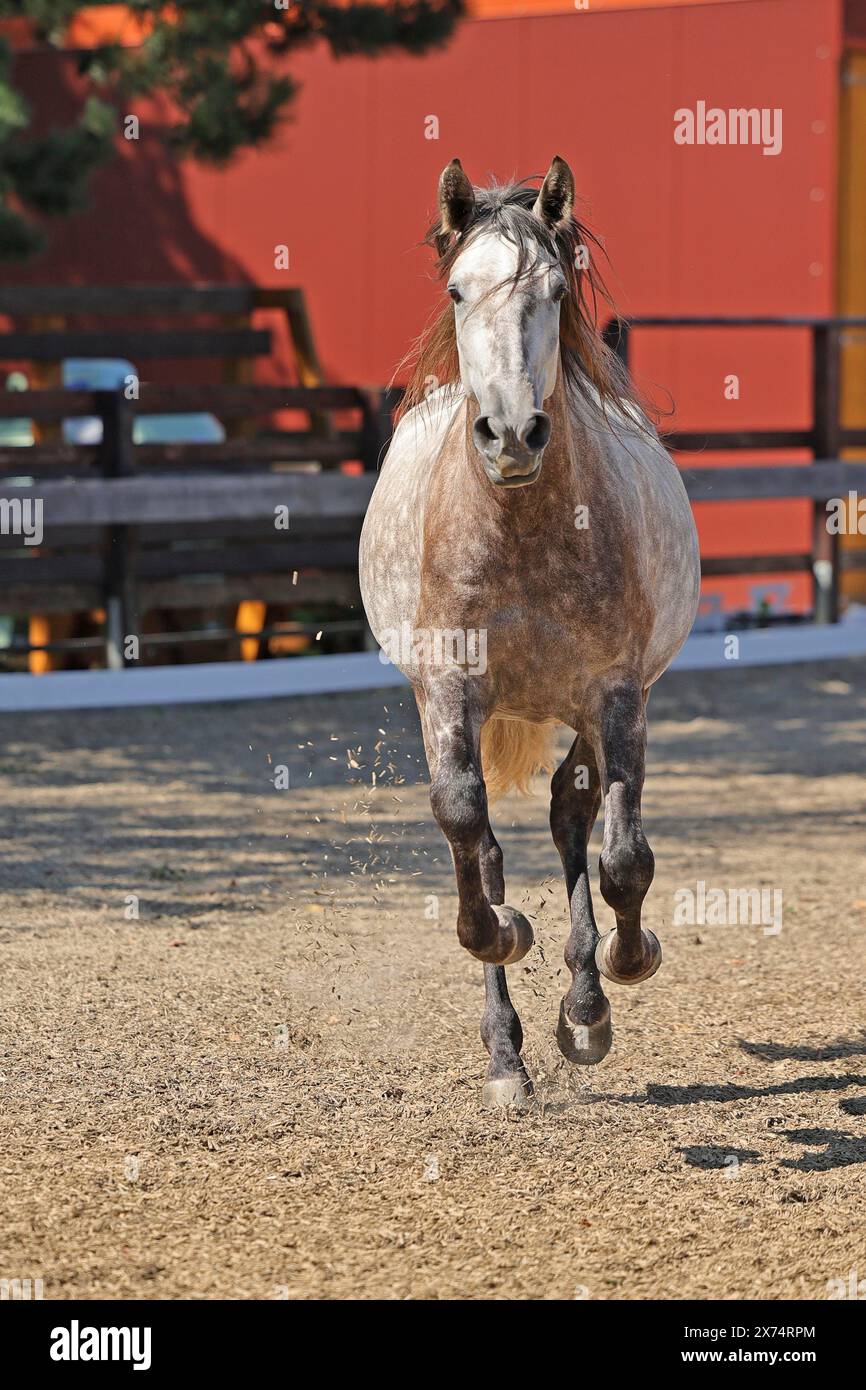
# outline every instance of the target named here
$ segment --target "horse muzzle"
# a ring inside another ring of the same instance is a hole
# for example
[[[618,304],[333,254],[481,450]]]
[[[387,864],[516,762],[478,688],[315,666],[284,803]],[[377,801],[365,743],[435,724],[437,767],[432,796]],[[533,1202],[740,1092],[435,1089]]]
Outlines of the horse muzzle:
[[[485,471],[490,481],[498,488],[514,488],[523,487],[533,483],[538,479],[542,468],[543,459],[539,456],[534,462],[526,466],[522,460],[516,460],[510,457],[502,461],[504,466],[500,469],[497,465],[490,465],[485,461]]]
[[[544,450],[550,438],[551,424],[549,416],[544,411],[536,411],[517,429],[494,416],[478,416],[473,425],[473,442],[483,461],[486,475],[497,487],[521,487],[536,481],[541,471]]]

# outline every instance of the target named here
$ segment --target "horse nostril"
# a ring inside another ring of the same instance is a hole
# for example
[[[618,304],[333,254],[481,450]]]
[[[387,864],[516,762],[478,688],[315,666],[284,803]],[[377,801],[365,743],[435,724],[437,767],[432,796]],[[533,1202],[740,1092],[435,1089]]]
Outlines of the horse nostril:
[[[540,452],[548,443],[551,432],[551,424],[549,416],[544,412],[536,412],[529,420],[521,433],[523,442],[526,448],[533,452]]]
[[[476,446],[482,454],[489,458],[495,458],[502,450],[502,438],[491,423],[491,416],[478,416],[473,425],[473,435]]]

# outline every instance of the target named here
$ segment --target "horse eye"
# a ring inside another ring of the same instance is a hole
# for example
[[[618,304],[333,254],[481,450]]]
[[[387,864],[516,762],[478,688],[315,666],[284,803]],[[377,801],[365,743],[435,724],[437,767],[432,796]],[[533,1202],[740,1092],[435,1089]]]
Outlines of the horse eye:
[[[462,297],[457,287],[449,284],[447,291],[454,303],[461,303]]]
[[[558,303],[562,301],[566,295],[567,291],[567,286],[564,284],[559,284],[551,296],[553,303]]]

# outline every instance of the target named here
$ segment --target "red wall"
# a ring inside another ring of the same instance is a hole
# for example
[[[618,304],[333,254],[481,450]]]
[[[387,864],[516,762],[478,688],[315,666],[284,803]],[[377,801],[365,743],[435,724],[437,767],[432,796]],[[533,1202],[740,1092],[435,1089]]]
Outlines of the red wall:
[[[555,152],[572,162],[592,226],[604,235],[615,273],[612,286],[622,308],[631,313],[826,314],[833,310],[836,114],[841,15],[840,0],[745,0],[727,5],[466,22],[449,48],[431,57],[333,61],[320,49],[291,62],[302,87],[293,118],[266,152],[244,155],[225,173],[169,162],[152,133],[161,113],[140,105],[143,138],[100,175],[92,209],[55,231],[52,253],[25,278],[106,281],[248,278],[264,284],[297,283],[305,286],[325,368],[336,380],[385,382],[441,293],[429,280],[430,254],[418,247],[433,205],[441,165],[457,154],[475,182],[543,171]],[[804,334],[774,332],[647,334],[636,345],[637,374],[674,392],[681,428],[804,425],[809,413],[808,352]],[[758,147],[677,146],[673,140],[674,110],[702,99],[712,106],[783,108],[783,152],[767,158]],[[808,546],[808,507],[791,502],[772,510],[751,504],[697,509],[707,552],[723,551]],[[22,58],[30,85],[45,94],[50,59]],[[724,401],[723,378],[739,374],[741,400]],[[273,268],[274,245],[290,248],[289,275]],[[424,139],[425,116],[438,116],[440,139]],[[60,107],[67,98],[58,85],[50,101]]]

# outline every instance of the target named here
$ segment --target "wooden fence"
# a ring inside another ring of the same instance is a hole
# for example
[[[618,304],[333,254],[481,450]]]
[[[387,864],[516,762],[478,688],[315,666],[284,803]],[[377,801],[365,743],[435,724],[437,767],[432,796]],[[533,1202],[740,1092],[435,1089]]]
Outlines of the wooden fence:
[[[866,329],[866,318],[690,317],[652,316],[610,321],[604,330],[606,339],[628,366],[634,331],[656,328],[708,328],[727,329],[776,328],[809,330],[812,341],[812,426],[805,430],[700,431],[667,433],[664,443],[673,451],[718,451],[799,448],[811,450],[814,461],[681,469],[690,500],[704,502],[801,498],[813,502],[812,548],[808,553],[702,558],[702,573],[707,576],[776,572],[810,572],[813,580],[813,610],[816,623],[837,622],[839,614],[841,552],[839,536],[828,531],[827,501],[846,498],[850,490],[866,496],[866,463],[842,461],[841,450],[866,447],[866,428],[843,428],[840,422],[840,342],[843,332]],[[866,564],[861,555],[853,553],[845,558],[854,568]]]
[[[270,604],[357,603],[357,542],[383,442],[379,398],[350,387],[141,386],[138,400],[128,401],[122,392],[35,391],[0,395],[0,418],[22,417],[42,422],[97,416],[102,422],[102,443],[90,445],[56,443],[0,449],[0,472],[7,480],[2,495],[30,516],[37,505],[42,517],[40,545],[27,547],[19,533],[0,534],[0,610],[20,614],[103,610],[106,663],[113,669],[129,661],[124,639],[140,632],[140,614],[148,609],[211,609],[255,597]],[[358,428],[286,433],[270,438],[241,438],[216,444],[134,444],[134,415],[211,410],[223,419],[271,412],[293,408],[326,417],[333,411],[357,413]],[[243,634],[211,627],[204,632],[141,634],[143,644],[241,638]],[[367,470],[353,476],[335,470],[342,460],[359,460]],[[51,648],[82,647],[82,640],[59,640]]]
[[[126,638],[136,635],[144,648],[243,643],[238,607],[278,605],[281,615],[324,604],[358,612],[320,626],[363,633],[357,581],[357,545],[359,528],[390,422],[382,392],[324,385],[301,290],[237,286],[138,285],[94,287],[0,286],[0,310],[13,324],[0,338],[0,361],[26,365],[33,389],[0,393],[0,421],[28,421],[32,445],[0,444],[0,614],[29,618],[29,637],[14,634],[15,652],[103,653],[111,668],[131,663]],[[136,419],[212,413],[227,437],[219,443],[137,443]],[[249,381],[254,361],[273,356],[272,332],[252,323],[258,309],[284,315],[299,386],[255,386]],[[134,363],[133,387],[107,391],[61,389],[61,364],[75,358]],[[27,545],[15,521],[26,506],[41,508],[43,532],[39,545]],[[171,382],[174,362],[219,380],[212,385],[147,383],[148,373]],[[70,443],[68,427],[87,418],[101,422],[101,443]],[[307,428],[276,429],[272,417],[287,410],[307,416]],[[263,641],[276,634],[259,620],[251,637]],[[289,512],[289,532],[275,526],[276,509]],[[351,460],[366,476],[346,476],[339,467]],[[185,614],[185,630],[165,618],[176,610]],[[280,623],[280,630],[306,631],[303,623]],[[34,614],[43,636],[34,641]]]
[[[29,447],[0,446],[0,612],[23,615],[98,611],[104,615],[101,635],[47,641],[45,650],[101,649],[110,668],[133,663],[126,639],[135,634],[143,647],[270,637],[270,627],[248,635],[229,626],[177,631],[143,631],[142,614],[171,609],[211,611],[252,598],[271,605],[335,604],[345,615],[330,626],[359,637],[364,630],[356,578],[359,530],[387,441],[397,394],[340,386],[259,386],[229,381],[212,385],[139,385],[133,400],[125,392],[42,389],[0,394],[0,418],[35,421],[39,440]],[[843,429],[839,422],[839,339],[842,331],[866,328],[866,319],[684,318],[655,317],[608,324],[605,335],[627,362],[634,332],[675,327],[809,329],[813,343],[813,423],[808,430],[673,432],[665,440],[674,451],[809,449],[814,461],[682,469],[693,502],[809,498],[813,508],[813,543],[810,552],[703,559],[704,575],[785,572],[812,573],[816,621],[833,623],[839,616],[840,539],[827,529],[827,501],[866,491],[866,463],[843,462],[842,449],[866,447],[866,428]],[[229,328],[230,340],[213,341],[212,330],[110,330],[95,343],[88,330],[53,327],[49,351],[36,329],[15,331],[2,339],[4,357],[57,360],[57,354],[153,356],[269,350],[254,328]],[[211,411],[234,436],[219,443],[136,443],[135,417],[184,414]],[[100,443],[70,444],[59,436],[59,423],[87,417],[101,420]],[[78,290],[50,307],[98,312],[102,296],[116,310],[115,292]],[[14,525],[15,507],[41,509],[40,544],[27,545]],[[310,427],[288,432],[252,425],[283,410],[306,412]],[[249,291],[209,289],[208,308],[237,314]],[[201,293],[171,288],[172,306],[201,312]],[[0,291],[0,312],[13,312],[16,291]],[[354,474],[339,470],[347,460],[361,465]],[[35,312],[32,288],[20,302]],[[275,520],[288,515],[288,531]]]

